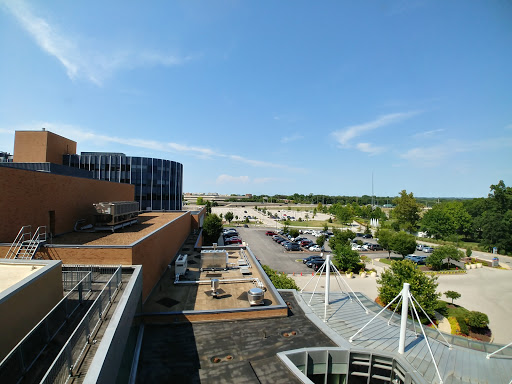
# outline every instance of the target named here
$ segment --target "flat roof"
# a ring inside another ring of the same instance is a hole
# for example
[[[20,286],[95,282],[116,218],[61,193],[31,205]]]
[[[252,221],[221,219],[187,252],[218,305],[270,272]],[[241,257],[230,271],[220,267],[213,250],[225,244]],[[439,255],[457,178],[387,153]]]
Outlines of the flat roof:
[[[280,304],[271,287],[267,287],[263,306],[251,307],[248,301],[247,292],[251,289],[256,287],[256,279],[266,285],[259,268],[254,265],[257,261],[253,259],[249,252],[242,248],[235,247],[226,249],[228,256],[228,260],[234,267],[227,270],[201,271],[201,252],[185,247],[187,251],[183,249],[178,253],[187,255],[188,270],[185,276],[181,276],[180,283],[175,284],[175,262],[171,264],[158,283],[144,305],[144,312],[206,311],[215,311],[231,309],[271,307]],[[238,260],[245,260],[242,251],[249,260],[251,266],[248,270],[250,274],[242,274],[242,270],[238,267]],[[212,296],[211,279],[218,279],[220,284],[217,298]],[[195,280],[202,282],[194,284]]]
[[[188,323],[157,325],[146,323],[138,365],[136,383],[163,382],[189,383],[194,382],[239,383],[302,383],[277,356],[278,352],[307,347],[333,347],[338,346],[309,320],[295,300],[293,293],[283,292],[282,296],[289,304],[289,316],[280,318],[199,323]]]
[[[20,264],[13,262],[12,263],[6,262],[2,262],[0,265],[0,293],[6,290],[41,269],[45,266],[36,263],[32,264]]]
[[[139,223],[131,226],[116,230],[116,232],[103,231],[95,232],[72,232],[57,236],[52,239],[52,244],[63,245],[96,245],[100,246],[109,245],[123,245],[128,246],[140,240],[144,237],[152,233],[177,218],[189,212],[177,211],[179,212],[146,212],[138,215]]]

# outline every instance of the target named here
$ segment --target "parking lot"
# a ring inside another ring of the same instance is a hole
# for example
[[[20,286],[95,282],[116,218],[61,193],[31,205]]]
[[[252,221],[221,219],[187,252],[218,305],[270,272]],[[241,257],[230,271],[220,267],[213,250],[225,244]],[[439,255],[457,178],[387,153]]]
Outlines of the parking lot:
[[[284,247],[272,240],[272,236],[266,236],[264,232],[274,229],[270,228],[248,227],[250,228],[236,227],[242,238],[250,247],[256,257],[264,264],[280,272],[291,274],[309,273],[313,272],[311,268],[306,267],[301,260],[311,255],[319,255],[321,252],[299,251],[285,251]],[[359,253],[373,259],[376,258],[386,258],[389,254],[385,251],[365,251]],[[312,235],[300,235],[315,242],[316,238]],[[325,253],[330,253],[331,251],[327,243],[324,245]],[[372,243],[376,243],[375,239],[363,239]]]

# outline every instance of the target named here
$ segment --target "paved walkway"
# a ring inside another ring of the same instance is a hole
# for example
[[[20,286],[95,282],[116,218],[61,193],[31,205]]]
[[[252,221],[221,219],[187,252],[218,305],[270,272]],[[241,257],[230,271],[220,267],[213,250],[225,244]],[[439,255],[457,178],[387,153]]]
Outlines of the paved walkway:
[[[461,293],[461,298],[456,300],[456,304],[463,306],[469,310],[479,311],[487,314],[490,321],[489,325],[494,335],[494,342],[500,344],[507,344],[512,342],[512,328],[509,323],[512,316],[512,277],[510,271],[483,267],[485,268],[469,270],[467,274],[461,275],[439,275],[438,282],[438,292],[442,294],[450,289]],[[376,279],[371,277],[362,278],[358,276],[348,280],[343,274],[342,279],[349,284],[353,291],[358,291],[363,293],[371,299],[375,299],[378,295]],[[306,291],[313,291],[318,279],[318,275],[310,282],[312,275],[306,276],[292,276],[300,288],[304,288],[309,281]],[[331,276],[331,291],[340,292],[340,289],[335,279]],[[318,290],[325,288],[325,275],[318,283]],[[443,294],[440,299],[448,300]],[[342,284],[343,290],[348,289]]]

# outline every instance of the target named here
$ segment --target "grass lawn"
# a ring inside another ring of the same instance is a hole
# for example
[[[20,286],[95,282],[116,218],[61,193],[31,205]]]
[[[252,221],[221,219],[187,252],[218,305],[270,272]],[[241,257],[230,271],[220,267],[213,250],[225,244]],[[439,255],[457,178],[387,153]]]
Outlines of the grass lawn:
[[[399,261],[403,260],[403,258],[398,256],[391,256],[391,258],[390,259],[386,258],[381,258],[378,260],[382,263],[390,265],[392,261]]]
[[[291,227],[322,228],[326,223],[330,230],[332,227],[339,228],[349,229],[352,228],[344,224],[341,224],[336,222],[330,223],[326,220],[321,221],[319,220],[311,220],[307,221],[293,221],[289,223]],[[281,223],[285,223],[283,222],[281,221]]]

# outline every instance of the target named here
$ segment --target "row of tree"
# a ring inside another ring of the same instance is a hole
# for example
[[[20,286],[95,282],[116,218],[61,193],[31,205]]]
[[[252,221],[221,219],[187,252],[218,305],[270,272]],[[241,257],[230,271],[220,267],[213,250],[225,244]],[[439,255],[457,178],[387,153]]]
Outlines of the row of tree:
[[[460,201],[447,201],[436,204],[429,210],[422,215],[423,206],[415,199],[412,193],[408,194],[405,190],[401,191],[399,196],[393,200],[395,207],[391,212],[391,216],[394,220],[393,225],[395,230],[402,229],[412,233],[421,230],[434,238],[455,241],[460,240],[478,242],[487,249],[497,246],[499,253],[512,253],[512,188],[507,186],[501,180],[498,184],[490,186],[490,192],[487,198],[479,198]]]

